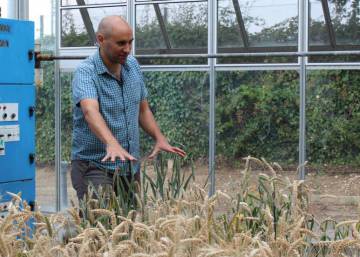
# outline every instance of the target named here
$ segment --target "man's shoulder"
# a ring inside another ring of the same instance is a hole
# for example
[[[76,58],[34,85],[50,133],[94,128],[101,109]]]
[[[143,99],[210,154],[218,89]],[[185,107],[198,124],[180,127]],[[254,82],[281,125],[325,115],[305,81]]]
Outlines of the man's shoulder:
[[[84,72],[94,73],[95,69],[96,69],[94,56],[93,55],[88,57],[87,58],[80,62],[80,64],[76,67],[75,72]]]
[[[133,55],[129,55],[127,58],[126,63],[130,68],[138,68],[139,65],[137,60]]]

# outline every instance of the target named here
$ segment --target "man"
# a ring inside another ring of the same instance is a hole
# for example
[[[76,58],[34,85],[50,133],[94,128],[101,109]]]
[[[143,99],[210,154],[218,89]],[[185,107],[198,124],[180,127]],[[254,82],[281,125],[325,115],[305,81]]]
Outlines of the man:
[[[182,149],[171,146],[159,129],[147,102],[147,92],[139,66],[134,56],[129,56],[133,40],[133,34],[132,30],[125,20],[118,16],[108,16],[101,20],[96,36],[99,48],[97,52],[79,65],[75,72],[73,83],[73,99],[74,103],[73,128],[72,169],[71,175],[73,186],[77,193],[78,198],[82,199],[86,192],[89,182],[96,186],[107,186],[112,185],[114,172],[119,169],[122,176],[126,176],[128,180],[134,178],[138,181],[140,180],[139,145],[139,124],[156,142],[149,158],[154,158],[159,151],[164,151],[174,153],[184,157],[185,153]]]

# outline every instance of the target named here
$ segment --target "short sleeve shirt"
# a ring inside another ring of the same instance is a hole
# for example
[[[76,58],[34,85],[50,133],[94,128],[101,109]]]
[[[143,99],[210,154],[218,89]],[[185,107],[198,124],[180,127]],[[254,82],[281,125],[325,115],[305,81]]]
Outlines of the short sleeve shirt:
[[[121,68],[121,81],[117,80],[108,70],[104,64],[98,50],[96,53],[85,60],[79,65],[75,72],[72,84],[73,104],[73,125],[72,160],[84,160],[93,162],[99,167],[114,171],[118,169],[121,171],[129,171],[130,166],[129,161],[122,161],[118,159],[114,162],[109,161],[101,162],[106,154],[106,145],[101,142],[90,129],[85,119],[82,111],[80,107],[80,101],[84,99],[96,99],[99,103],[100,112],[106,123],[109,128],[122,147],[138,160],[140,159],[139,130],[139,114],[140,102],[146,99],[148,94],[138,62],[133,56],[128,56],[126,62]],[[137,172],[140,167],[139,163],[132,163],[131,167],[133,172]]]

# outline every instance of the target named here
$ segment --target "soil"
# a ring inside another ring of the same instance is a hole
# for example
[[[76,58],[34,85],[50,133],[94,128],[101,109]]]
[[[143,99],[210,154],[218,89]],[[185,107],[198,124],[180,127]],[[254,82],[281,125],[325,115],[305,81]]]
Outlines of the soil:
[[[328,218],[332,218],[338,220],[358,219],[360,212],[358,205],[360,201],[360,188],[358,185],[360,182],[360,170],[349,167],[326,167],[310,168],[307,170],[306,183],[311,190],[310,199],[310,207],[309,211],[320,221]],[[46,211],[54,211],[56,199],[55,193],[56,188],[55,183],[56,176],[53,167],[48,166],[46,167],[38,167],[36,175],[36,182],[37,186],[36,190],[37,200],[41,210]],[[242,177],[240,168],[224,167],[218,167],[216,170],[216,189],[233,196],[239,188]],[[208,177],[208,169],[206,164],[200,164],[195,165],[195,184],[204,185]],[[76,194],[71,184],[69,169],[67,173],[67,189],[68,207],[71,204],[77,204]],[[286,169],[288,170],[278,172],[283,176],[287,176],[291,181],[299,177],[294,169]],[[259,173],[269,173],[260,167],[256,167],[252,172],[251,179],[251,183],[256,183]]]

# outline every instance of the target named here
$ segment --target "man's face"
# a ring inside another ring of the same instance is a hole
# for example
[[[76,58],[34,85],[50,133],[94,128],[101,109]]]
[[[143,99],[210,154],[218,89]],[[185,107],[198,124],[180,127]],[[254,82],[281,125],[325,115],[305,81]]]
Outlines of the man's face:
[[[98,41],[106,57],[110,62],[123,65],[126,61],[127,56],[130,54],[132,47],[133,37],[131,28],[126,27],[121,29],[114,29],[111,35],[105,37],[101,35],[98,36]]]

